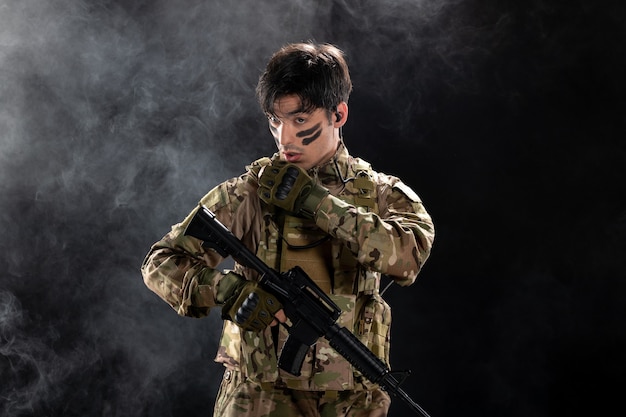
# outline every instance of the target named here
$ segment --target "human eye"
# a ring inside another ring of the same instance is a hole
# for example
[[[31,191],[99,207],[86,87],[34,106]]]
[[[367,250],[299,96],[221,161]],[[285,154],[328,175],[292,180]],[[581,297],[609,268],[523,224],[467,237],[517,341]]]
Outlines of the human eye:
[[[300,124],[301,125],[306,123],[307,119],[303,117],[296,117],[294,120],[296,124]]]

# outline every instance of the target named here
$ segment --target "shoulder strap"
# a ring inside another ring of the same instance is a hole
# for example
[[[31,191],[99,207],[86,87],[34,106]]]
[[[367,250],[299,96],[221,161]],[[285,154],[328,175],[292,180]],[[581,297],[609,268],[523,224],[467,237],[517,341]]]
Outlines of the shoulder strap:
[[[369,211],[378,212],[376,185],[372,178],[372,170],[370,164],[356,157],[354,163],[350,165],[353,172],[353,177],[352,186],[354,190],[353,201],[356,206],[364,207]]]

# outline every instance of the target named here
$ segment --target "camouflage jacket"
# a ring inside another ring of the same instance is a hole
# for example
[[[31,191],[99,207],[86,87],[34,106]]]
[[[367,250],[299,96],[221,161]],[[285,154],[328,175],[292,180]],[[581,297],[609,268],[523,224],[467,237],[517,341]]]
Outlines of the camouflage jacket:
[[[220,184],[207,193],[200,202],[214,212],[219,220],[253,252],[269,266],[281,272],[298,263],[313,279],[324,269],[327,277],[320,284],[343,310],[338,323],[348,328],[379,357],[389,365],[391,309],[379,294],[380,274],[386,274],[403,286],[412,284],[429,255],[434,238],[433,224],[418,195],[396,177],[373,171],[367,162],[350,156],[343,143],[331,161],[310,170],[309,174],[330,191],[330,195],[324,198],[313,220],[308,221],[276,212],[257,197],[257,180],[260,169],[270,162],[270,158],[263,158],[252,163],[244,174]],[[372,385],[322,339],[309,350],[299,378],[277,369],[277,355],[287,335],[282,325],[276,336],[269,327],[261,333],[242,331],[230,321],[225,321],[216,360],[231,369],[240,370],[244,376],[263,384],[280,385],[302,390],[323,390],[370,389]],[[181,316],[206,317],[212,307],[216,307],[215,293],[225,272],[218,269],[222,259],[214,250],[203,248],[198,240],[182,234],[198,208],[150,248],[141,269],[146,285],[175,309]],[[327,244],[317,246],[310,251],[290,250],[291,246],[302,246],[328,234],[330,238]],[[250,280],[258,279],[257,272],[235,263],[233,270]]]

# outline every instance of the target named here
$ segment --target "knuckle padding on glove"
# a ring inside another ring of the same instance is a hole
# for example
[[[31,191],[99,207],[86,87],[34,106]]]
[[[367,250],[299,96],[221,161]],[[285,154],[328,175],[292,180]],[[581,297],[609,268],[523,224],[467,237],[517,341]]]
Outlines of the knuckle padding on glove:
[[[316,185],[314,180],[301,168],[283,161],[274,161],[274,165],[267,168],[260,173],[258,195],[266,203],[275,206],[293,213],[300,216],[312,218],[317,207],[320,201],[329,193],[327,189]]]
[[[237,299],[233,304],[228,314],[232,321],[244,330],[255,331],[261,331],[273,321],[275,313],[283,307],[275,297],[261,288],[255,283],[248,283],[242,290]]]
[[[281,182],[277,188],[276,196],[279,200],[283,200],[287,198],[293,186],[294,185],[299,174],[298,170],[290,166],[286,171]]]
[[[258,304],[259,298],[258,294],[254,293],[250,293],[241,306],[237,311],[235,315],[235,322],[242,324],[247,320],[254,311],[254,310]]]

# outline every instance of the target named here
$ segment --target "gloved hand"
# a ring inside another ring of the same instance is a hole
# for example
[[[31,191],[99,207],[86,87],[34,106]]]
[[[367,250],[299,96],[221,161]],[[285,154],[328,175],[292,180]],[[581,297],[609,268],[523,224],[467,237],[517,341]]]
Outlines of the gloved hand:
[[[219,304],[223,302],[222,311],[222,318],[232,321],[244,330],[251,331],[260,331],[273,322],[274,316],[282,307],[281,303],[272,295],[261,288],[256,282],[247,280],[233,272],[229,272],[222,279],[219,284],[216,298]]]
[[[264,202],[281,208],[302,217],[313,218],[315,212],[321,201],[330,192],[325,188],[318,185],[313,180],[302,168],[284,161],[278,160],[274,160],[271,165],[267,165],[260,173],[258,195]]]

